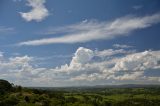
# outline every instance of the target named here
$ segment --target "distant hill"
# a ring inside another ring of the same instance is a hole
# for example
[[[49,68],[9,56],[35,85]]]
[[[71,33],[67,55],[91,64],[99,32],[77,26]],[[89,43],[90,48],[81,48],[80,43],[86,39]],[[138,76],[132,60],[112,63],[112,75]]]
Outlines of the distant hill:
[[[150,87],[148,88],[153,87],[160,87],[160,85],[156,85],[146,84],[124,84],[120,85],[97,85],[93,87],[98,88],[147,88]]]
[[[28,87],[26,88],[38,89],[45,90],[49,90],[62,91],[60,90],[64,91],[62,90],[67,91],[78,91],[81,90],[79,91],[84,90],[88,90],[86,91],[91,90],[101,89],[105,89],[109,88],[107,89],[112,88],[160,88],[160,85],[152,85],[138,84],[123,84],[121,85],[102,85],[88,86],[77,86],[63,87]]]

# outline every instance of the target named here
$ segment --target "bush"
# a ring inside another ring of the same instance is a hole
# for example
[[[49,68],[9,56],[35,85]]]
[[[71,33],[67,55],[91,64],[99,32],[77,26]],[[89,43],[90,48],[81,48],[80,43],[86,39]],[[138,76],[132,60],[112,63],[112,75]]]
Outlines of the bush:
[[[0,103],[0,106],[14,106],[18,104],[19,102],[19,100],[14,96],[10,96],[10,97],[5,99],[5,100]]]

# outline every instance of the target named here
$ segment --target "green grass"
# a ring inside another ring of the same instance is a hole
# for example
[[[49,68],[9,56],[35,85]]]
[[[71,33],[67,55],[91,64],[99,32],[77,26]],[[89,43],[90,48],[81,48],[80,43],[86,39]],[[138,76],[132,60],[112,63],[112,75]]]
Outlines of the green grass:
[[[134,106],[144,106],[144,102],[145,103],[149,103],[149,105],[145,105],[146,106],[160,106],[160,88],[151,89],[143,88],[133,88],[129,89],[121,88],[99,89],[93,90],[95,89],[90,90],[72,91],[73,92],[65,91],[50,91],[27,89],[26,88],[19,91],[15,91],[9,92],[3,95],[0,95],[0,106],[6,106],[2,104],[11,104],[7,106],[9,106],[12,104],[17,104],[13,106],[111,106],[109,105],[118,106],[129,106],[127,105]],[[30,98],[29,99],[29,101],[26,101],[26,97]]]

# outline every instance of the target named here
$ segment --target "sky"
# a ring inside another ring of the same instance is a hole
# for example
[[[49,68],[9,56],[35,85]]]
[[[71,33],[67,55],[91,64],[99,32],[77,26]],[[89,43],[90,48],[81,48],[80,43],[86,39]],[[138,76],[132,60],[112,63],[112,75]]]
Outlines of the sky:
[[[5,79],[17,85],[28,86],[60,87],[65,86],[81,86],[108,85],[131,84],[160,84],[160,15],[160,0],[0,0],[0,79]]]

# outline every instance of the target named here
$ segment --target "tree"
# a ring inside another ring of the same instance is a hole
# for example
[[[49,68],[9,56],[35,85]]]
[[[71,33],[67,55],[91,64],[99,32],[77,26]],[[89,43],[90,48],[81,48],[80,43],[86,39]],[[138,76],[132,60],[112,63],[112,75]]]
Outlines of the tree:
[[[3,92],[10,91],[12,88],[12,86],[8,81],[0,79],[0,94],[5,93]]]

